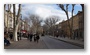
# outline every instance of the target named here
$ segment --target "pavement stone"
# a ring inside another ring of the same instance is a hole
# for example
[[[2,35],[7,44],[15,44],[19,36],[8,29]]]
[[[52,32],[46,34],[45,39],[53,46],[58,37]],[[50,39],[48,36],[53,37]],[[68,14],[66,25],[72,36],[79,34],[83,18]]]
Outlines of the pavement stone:
[[[27,39],[23,38],[22,40],[18,41],[14,42],[16,41],[11,42],[11,45],[7,46],[4,46],[4,49],[47,49],[47,47],[42,39],[40,39],[38,43],[33,41],[31,42]]]

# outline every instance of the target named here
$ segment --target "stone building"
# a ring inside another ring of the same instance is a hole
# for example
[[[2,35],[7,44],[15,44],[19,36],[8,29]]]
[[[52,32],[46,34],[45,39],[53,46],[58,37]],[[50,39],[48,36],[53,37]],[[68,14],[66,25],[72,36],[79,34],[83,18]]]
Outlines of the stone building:
[[[83,11],[79,11],[74,17],[73,15],[73,29],[72,27],[73,31],[73,38],[76,39],[74,38],[80,39],[84,39],[84,15]],[[60,27],[62,35],[60,36],[65,35],[66,37],[70,37],[70,32],[68,24],[68,23],[67,19],[66,21],[61,21],[63,22],[59,23],[59,25],[61,28]],[[70,26],[71,26],[71,22],[72,18],[70,18],[69,21],[70,22]]]
[[[6,11],[8,10],[3,11],[5,12],[4,17],[4,31],[11,31],[12,33],[13,27],[13,13],[11,12]]]
[[[14,22],[13,24],[14,20],[13,17],[14,19],[13,14],[12,12],[8,12],[7,10],[3,11],[5,12],[4,17],[4,31],[9,32],[13,32],[13,27],[14,29],[13,25],[14,27]],[[26,23],[28,22],[26,22],[21,19],[23,17],[20,17],[20,23],[18,27],[18,32],[20,32],[22,30],[28,30],[29,32],[29,28],[30,26]],[[16,14],[15,21],[15,26],[17,22],[17,16]]]

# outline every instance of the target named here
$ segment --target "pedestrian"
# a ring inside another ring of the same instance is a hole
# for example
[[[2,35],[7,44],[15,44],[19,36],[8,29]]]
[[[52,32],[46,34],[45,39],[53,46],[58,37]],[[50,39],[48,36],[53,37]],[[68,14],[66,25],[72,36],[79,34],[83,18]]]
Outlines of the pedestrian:
[[[27,39],[29,39],[29,34],[28,32]]]
[[[13,36],[12,33],[9,34],[10,39],[11,41]]]
[[[39,38],[40,40],[39,34],[36,34],[36,40],[38,44]]]
[[[21,41],[21,33],[19,33],[19,38]]]
[[[7,38],[7,34],[8,33],[4,32],[4,45],[8,46],[9,44],[10,46],[10,42]]]
[[[32,40],[33,35],[31,33],[30,35],[30,43]]]
[[[34,42],[36,42],[36,34],[34,34]]]
[[[58,38],[59,35],[57,33],[56,37]]]
[[[19,32],[17,32],[18,42],[20,40],[19,37]]]

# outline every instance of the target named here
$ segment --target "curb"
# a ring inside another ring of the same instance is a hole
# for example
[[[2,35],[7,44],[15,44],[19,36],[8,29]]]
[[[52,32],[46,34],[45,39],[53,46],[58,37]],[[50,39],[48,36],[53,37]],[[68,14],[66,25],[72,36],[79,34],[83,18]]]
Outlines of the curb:
[[[57,39],[57,40],[65,42],[78,46],[82,48],[84,48],[84,45],[82,44],[77,43],[68,41],[63,40],[51,37],[49,38]]]

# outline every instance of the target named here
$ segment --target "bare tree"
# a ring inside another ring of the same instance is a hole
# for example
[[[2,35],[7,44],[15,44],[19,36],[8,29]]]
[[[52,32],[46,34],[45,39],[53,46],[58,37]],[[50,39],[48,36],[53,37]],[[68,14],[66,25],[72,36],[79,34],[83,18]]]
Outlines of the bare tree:
[[[43,27],[43,31],[46,33],[44,34],[48,34],[48,29],[49,29],[48,25],[44,24]]]
[[[38,32],[39,28],[40,26],[41,28],[41,23],[42,21],[38,15],[30,15],[29,18],[29,23],[30,23],[33,30],[33,32],[36,32],[34,33]]]
[[[32,23],[32,22],[30,18],[28,17],[24,17],[23,21],[24,19],[25,23],[26,21],[28,25],[29,24],[31,27]]]
[[[17,22],[12,24],[14,24],[14,30],[13,34],[14,38],[14,41],[19,41],[17,39],[17,35],[18,27],[20,23],[20,17],[21,19],[20,15],[21,16],[20,12],[21,14],[21,4],[19,4],[18,13],[16,18],[16,14],[14,13],[16,13],[15,8],[15,4],[13,4],[13,13],[14,11],[13,16],[14,14],[14,22],[17,21]],[[16,20],[15,19],[17,18],[17,20]],[[15,24],[16,24],[16,25],[15,26]]]
[[[24,29],[27,30],[29,33],[30,31],[31,20],[27,17],[24,17],[23,21],[24,21],[26,27],[29,27]]]
[[[58,16],[50,16],[48,17],[47,17],[45,21],[44,21],[46,25],[48,25],[49,28],[56,24],[59,20],[60,20]]]
[[[69,30],[70,32],[70,38],[72,38],[72,34],[73,22],[73,13],[75,4],[72,4],[72,17],[71,26],[70,24],[70,20],[69,22],[70,17],[69,19],[68,8],[69,4],[64,5],[66,4],[59,4],[59,6],[65,13],[67,17]]]
[[[15,4],[13,4],[13,36],[15,39],[15,24],[16,24],[15,22],[16,18],[15,20],[16,16],[16,11]]]
[[[44,21],[50,31],[50,33],[51,31],[54,37],[54,34],[55,24],[60,20],[58,16],[50,16]]]

